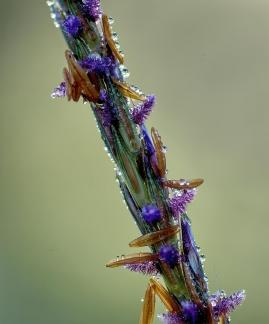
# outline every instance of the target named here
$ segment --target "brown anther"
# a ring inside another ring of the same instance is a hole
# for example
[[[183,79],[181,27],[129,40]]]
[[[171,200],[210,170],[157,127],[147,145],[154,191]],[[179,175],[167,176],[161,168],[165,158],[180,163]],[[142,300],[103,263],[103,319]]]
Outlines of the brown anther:
[[[157,281],[155,279],[151,278],[150,280],[150,284],[151,284],[155,292],[163,303],[168,311],[171,312],[180,312],[181,310],[181,308],[179,304],[177,303],[176,302],[166,289]]]
[[[108,17],[107,15],[103,15],[102,18],[103,28],[104,36],[106,40],[108,45],[116,59],[122,64],[124,63],[124,59],[123,57],[117,48],[115,43],[112,37],[109,21]]]
[[[179,226],[177,225],[173,226],[170,226],[164,229],[151,233],[143,235],[129,243],[129,246],[132,247],[139,247],[150,246],[154,244],[158,243],[172,236],[179,232]]]
[[[156,156],[158,165],[158,169],[161,177],[164,177],[166,173],[166,158],[164,150],[162,141],[160,136],[157,130],[153,127],[152,126],[151,133],[151,134],[153,142],[156,152]]]
[[[98,101],[99,97],[99,94],[95,87],[91,82],[86,72],[78,63],[75,58],[71,51],[67,50],[66,49],[65,55],[68,65],[68,67],[70,72],[69,73],[72,77],[74,81],[74,82],[70,83],[72,84],[72,98],[74,101],[78,101],[81,94],[83,94],[90,101],[94,102]]]
[[[202,179],[196,179],[187,181],[179,180],[169,180],[163,181],[163,185],[166,187],[167,187],[180,190],[187,189],[191,189],[196,188],[201,185],[203,184],[204,180]]]
[[[120,92],[125,96],[132,99],[140,101],[143,101],[147,98],[143,95],[141,95],[137,93],[137,92],[132,89],[131,88],[130,86],[125,83],[117,81],[118,80],[113,79],[113,81],[117,86]]]
[[[146,262],[151,261],[157,261],[158,259],[158,254],[144,253],[135,253],[137,254],[133,254],[122,257],[123,258],[118,258],[107,263],[106,266],[106,267],[113,268],[123,266],[130,264],[137,264]]]
[[[152,324],[154,319],[155,307],[155,293],[153,288],[151,284],[149,283],[145,294],[142,309],[140,320],[140,324]]]

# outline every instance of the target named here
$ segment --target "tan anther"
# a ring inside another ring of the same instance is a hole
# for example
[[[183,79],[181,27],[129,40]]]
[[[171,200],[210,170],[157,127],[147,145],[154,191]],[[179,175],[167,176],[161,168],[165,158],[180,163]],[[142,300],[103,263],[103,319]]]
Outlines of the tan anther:
[[[170,226],[164,229],[151,233],[143,235],[129,243],[129,246],[132,247],[137,247],[150,246],[154,244],[158,243],[168,238],[173,236],[177,233],[179,232],[179,226],[177,225],[173,226]]]
[[[166,173],[166,158],[165,153],[163,148],[163,144],[160,136],[157,130],[153,127],[152,126],[151,133],[151,134],[153,142],[156,152],[156,156],[158,165],[158,169],[161,177],[164,177]]]
[[[226,324],[226,321],[224,315],[222,315],[219,320],[218,324]]]
[[[90,101],[94,102],[98,101],[99,97],[99,94],[95,87],[91,82],[86,72],[78,63],[75,58],[71,51],[67,50],[66,49],[65,55],[68,65],[69,70],[70,72],[69,73],[72,77],[74,79],[73,86],[72,95],[73,93],[72,99],[76,101],[78,101],[79,97],[78,94],[82,94]]]
[[[66,94],[69,102],[72,98],[72,78],[69,72],[65,67],[63,70],[63,74],[65,82],[66,88]]]
[[[117,86],[120,92],[126,97],[136,100],[141,101],[143,101],[147,98],[143,95],[141,95],[137,93],[137,92],[132,89],[131,88],[130,86],[125,83],[117,81],[118,80],[113,79],[113,81]]]
[[[176,302],[166,289],[156,280],[152,278],[150,279],[150,283],[152,286],[156,295],[158,295],[158,296],[166,308],[169,312],[180,312],[181,308],[179,304],[176,303]]]
[[[166,187],[170,187],[169,188],[181,190],[186,189],[192,189],[196,188],[201,185],[203,184],[204,180],[202,179],[195,179],[193,180],[186,181],[178,180],[171,180],[163,181],[163,185]]]
[[[115,43],[112,37],[109,21],[108,17],[107,15],[103,15],[102,18],[103,28],[104,36],[106,40],[108,45],[116,59],[122,64],[124,63],[124,59],[123,57],[117,48]]]
[[[155,307],[155,293],[153,288],[151,284],[149,282],[144,298],[144,300],[142,308],[140,320],[140,324],[152,324],[154,319]]]
[[[156,261],[158,260],[158,256],[157,254],[145,253],[135,253],[137,254],[133,254],[122,257],[111,261],[106,264],[106,267],[113,268],[127,265],[132,264],[137,264],[146,262],[151,261]]]

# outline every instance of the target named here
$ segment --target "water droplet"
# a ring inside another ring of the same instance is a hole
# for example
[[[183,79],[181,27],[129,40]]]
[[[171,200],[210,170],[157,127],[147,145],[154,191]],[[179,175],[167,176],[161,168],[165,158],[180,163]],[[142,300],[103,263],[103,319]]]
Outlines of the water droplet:
[[[124,59],[125,55],[123,51],[121,50],[119,50],[119,52]]]
[[[54,5],[54,1],[48,0],[46,2],[49,7],[53,6]]]
[[[162,152],[165,153],[167,153],[167,149],[168,150],[167,146],[163,146],[162,148]]]
[[[109,17],[108,20],[109,24],[111,25],[115,22],[113,18],[114,17]]]
[[[141,298],[141,303],[145,302],[144,301],[144,298]]]
[[[204,254],[201,254],[200,256],[201,262],[205,262],[206,258]]]
[[[113,42],[118,42],[119,38],[118,33],[114,32],[112,34],[112,39],[115,41]]]

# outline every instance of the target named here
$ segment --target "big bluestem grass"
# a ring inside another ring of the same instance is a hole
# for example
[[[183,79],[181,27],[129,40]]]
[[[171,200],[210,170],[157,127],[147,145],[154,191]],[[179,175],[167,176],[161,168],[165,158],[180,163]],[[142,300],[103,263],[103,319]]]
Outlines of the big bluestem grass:
[[[160,298],[166,309],[166,313],[158,317],[166,324],[188,323],[192,324],[199,323],[205,324],[228,323],[230,314],[245,298],[243,290],[228,297],[222,291],[210,296],[208,288],[208,281],[203,268],[203,259],[193,237],[190,220],[186,212],[187,205],[193,200],[198,186],[203,183],[203,179],[185,180],[187,179],[171,180],[167,179],[165,149],[158,131],[153,127],[149,133],[144,123],[155,105],[155,95],[145,95],[142,91],[126,82],[128,72],[124,65],[124,56],[119,47],[118,36],[112,29],[113,20],[102,12],[99,0],[53,0],[47,1],[56,26],[61,28],[69,48],[65,54],[68,66],[63,71],[64,81],[52,92],[52,97],[64,97],[77,102],[81,98],[86,103],[90,104],[107,151],[116,166],[116,176],[124,199],[141,233],[140,237],[129,243],[130,247],[149,247],[150,252],[144,254],[140,252],[110,261],[106,267],[123,267],[130,270],[151,276],[145,296],[140,320],[140,324],[151,324],[154,317],[155,295]],[[162,277],[164,286],[159,282]]]

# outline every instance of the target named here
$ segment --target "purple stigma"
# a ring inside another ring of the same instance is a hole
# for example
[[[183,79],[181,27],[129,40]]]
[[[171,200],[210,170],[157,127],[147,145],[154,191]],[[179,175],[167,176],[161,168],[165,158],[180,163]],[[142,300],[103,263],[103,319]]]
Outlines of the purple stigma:
[[[188,190],[185,190],[180,193],[175,195],[174,197],[170,199],[169,204],[173,212],[173,215],[175,219],[178,219],[179,215],[181,215],[186,212],[187,205],[190,203],[191,203],[195,196],[197,191],[196,189],[192,189]]]
[[[159,253],[160,255],[160,259],[164,262],[168,264],[171,268],[175,267],[176,263],[177,265],[180,259],[180,256],[178,251],[174,246],[170,245],[165,245],[161,247]]]
[[[229,316],[231,312],[235,310],[238,306],[242,304],[245,299],[246,295],[244,290],[242,290],[235,293],[228,297],[227,298],[225,294],[223,291],[219,291],[213,295],[210,296],[210,301],[213,308],[214,314],[217,320],[221,315]]]
[[[143,103],[138,105],[134,107],[131,113],[132,114],[132,118],[135,123],[139,125],[142,125],[147,118],[151,112],[156,100],[156,97],[153,95],[149,95]]]
[[[95,21],[98,20],[102,12],[101,11],[100,4],[100,0],[83,0],[84,5],[84,9],[87,14]]]
[[[109,57],[102,57],[98,54],[97,53],[93,53],[85,59],[84,60],[80,62],[80,65],[89,72],[93,72],[96,73],[109,75],[114,73],[115,65],[114,61]]]
[[[125,268],[133,272],[137,272],[146,275],[156,276],[159,275],[159,271],[157,268],[156,263],[152,261],[147,261],[149,262],[145,262],[136,264],[130,264],[125,266]]]
[[[77,37],[82,28],[82,25],[80,20],[77,16],[73,15],[69,15],[63,23],[63,28],[65,32],[73,37]]]
[[[159,318],[163,323],[164,324],[184,324],[186,323],[181,315],[182,314],[172,313],[166,313],[158,316]]]
[[[193,324],[197,323],[198,311],[199,311],[197,305],[190,301],[183,301],[181,304],[181,305],[183,309],[183,316],[186,322],[192,324]]]
[[[142,209],[142,215],[144,219],[147,223],[152,224],[159,222],[161,219],[161,214],[159,208],[158,209],[156,205],[145,205]]]
[[[57,98],[65,97],[66,95],[66,86],[65,82],[62,82],[61,84],[54,89],[51,95],[52,99]]]
[[[100,91],[99,98],[102,102],[105,102],[107,99],[107,93],[105,89],[101,89]]]

